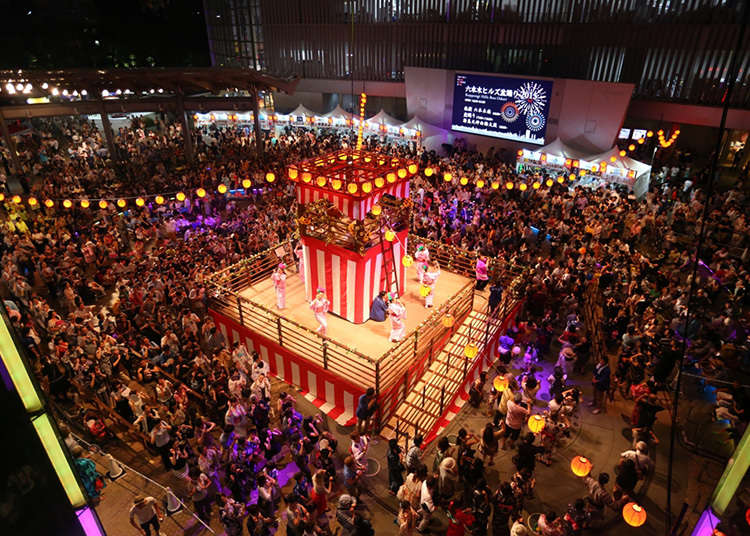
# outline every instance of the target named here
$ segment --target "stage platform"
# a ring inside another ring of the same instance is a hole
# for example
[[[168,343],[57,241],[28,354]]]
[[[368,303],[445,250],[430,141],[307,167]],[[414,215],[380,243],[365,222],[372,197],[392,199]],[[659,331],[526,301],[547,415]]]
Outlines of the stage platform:
[[[343,346],[351,348],[376,361],[396,344],[389,341],[390,321],[378,322],[370,320],[361,324],[355,324],[329,313],[328,318],[328,337]],[[275,292],[270,277],[240,291],[240,296],[275,312],[314,331],[319,326],[305,298],[305,288],[301,278],[295,273],[290,273],[287,278],[286,309],[277,310]],[[411,268],[407,272],[407,286],[402,299],[407,309],[406,328],[407,337],[431,314],[468,284],[471,280],[466,277],[444,270],[440,274],[435,290],[434,308],[430,309],[424,307],[424,299],[419,294],[419,285],[415,269]]]

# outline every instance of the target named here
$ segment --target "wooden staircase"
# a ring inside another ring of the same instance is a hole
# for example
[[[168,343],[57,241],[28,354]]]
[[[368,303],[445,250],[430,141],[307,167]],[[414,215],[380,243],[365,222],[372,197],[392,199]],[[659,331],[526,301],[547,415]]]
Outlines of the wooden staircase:
[[[405,401],[398,406],[393,416],[381,430],[381,434],[385,439],[397,438],[400,442],[402,438],[420,434],[429,441],[432,435],[443,421],[443,417],[458,397],[468,389],[468,384],[475,377],[471,373],[477,363],[488,355],[492,356],[491,347],[495,342],[504,320],[514,303],[504,303],[501,308],[502,314],[490,317],[487,311],[472,310],[450,339],[430,364],[411,392],[407,394]],[[470,341],[478,346],[477,356],[470,359],[465,356],[464,349]]]

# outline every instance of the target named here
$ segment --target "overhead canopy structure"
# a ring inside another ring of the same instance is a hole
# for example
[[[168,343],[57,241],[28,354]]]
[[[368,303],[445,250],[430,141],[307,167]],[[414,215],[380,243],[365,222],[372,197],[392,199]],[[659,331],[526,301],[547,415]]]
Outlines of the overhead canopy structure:
[[[338,104],[333,110],[323,115],[323,117],[329,118],[340,119],[344,119],[344,120],[352,118],[352,114],[340,107]]]
[[[605,161],[607,165],[607,170],[614,170],[618,169],[627,171],[634,170],[636,176],[650,172],[651,166],[642,162],[638,161],[627,156],[620,156],[620,149],[616,146],[605,152],[587,157],[586,161],[598,164]]]
[[[368,128],[378,128],[381,130],[387,129],[389,127],[397,129],[402,123],[402,122],[386,113],[382,108],[377,114],[365,120],[365,122]]]
[[[548,155],[553,155],[560,156],[564,159],[585,159],[586,153],[571,146],[563,142],[560,138],[556,138],[556,139],[538,150],[538,152],[542,152]]]
[[[417,115],[408,121],[402,124],[400,128],[405,130],[420,133],[417,137],[421,138],[422,147],[428,150],[434,150],[438,151],[442,149],[442,145],[452,143],[453,139],[453,135],[448,131],[424,121]]]

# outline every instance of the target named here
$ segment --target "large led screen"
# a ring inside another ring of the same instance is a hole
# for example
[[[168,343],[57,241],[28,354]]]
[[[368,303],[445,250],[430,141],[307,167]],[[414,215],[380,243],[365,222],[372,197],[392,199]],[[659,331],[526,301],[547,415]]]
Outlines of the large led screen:
[[[452,130],[540,145],[544,145],[552,86],[552,81],[456,73],[453,102]]]

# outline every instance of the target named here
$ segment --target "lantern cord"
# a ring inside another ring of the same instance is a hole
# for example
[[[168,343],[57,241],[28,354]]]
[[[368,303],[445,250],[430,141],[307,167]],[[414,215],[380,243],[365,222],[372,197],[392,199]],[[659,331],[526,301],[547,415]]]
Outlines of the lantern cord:
[[[678,419],[678,407],[679,403],[683,369],[687,353],[688,332],[691,319],[694,315],[694,299],[700,255],[706,236],[706,224],[710,211],[718,165],[718,160],[721,152],[723,136],[726,129],[726,121],[733,91],[738,74],[740,54],[747,26],[749,13],[748,2],[742,2],[741,23],[728,71],[728,84],[723,100],[722,115],[716,138],[716,145],[711,161],[699,235],[696,243],[692,266],[692,272],[687,301],[681,354],[678,363],[677,377],[674,395],[669,448],[666,499],[666,516],[665,535],[675,534],[672,525],[672,504],[671,497],[672,491],[674,456]]]

